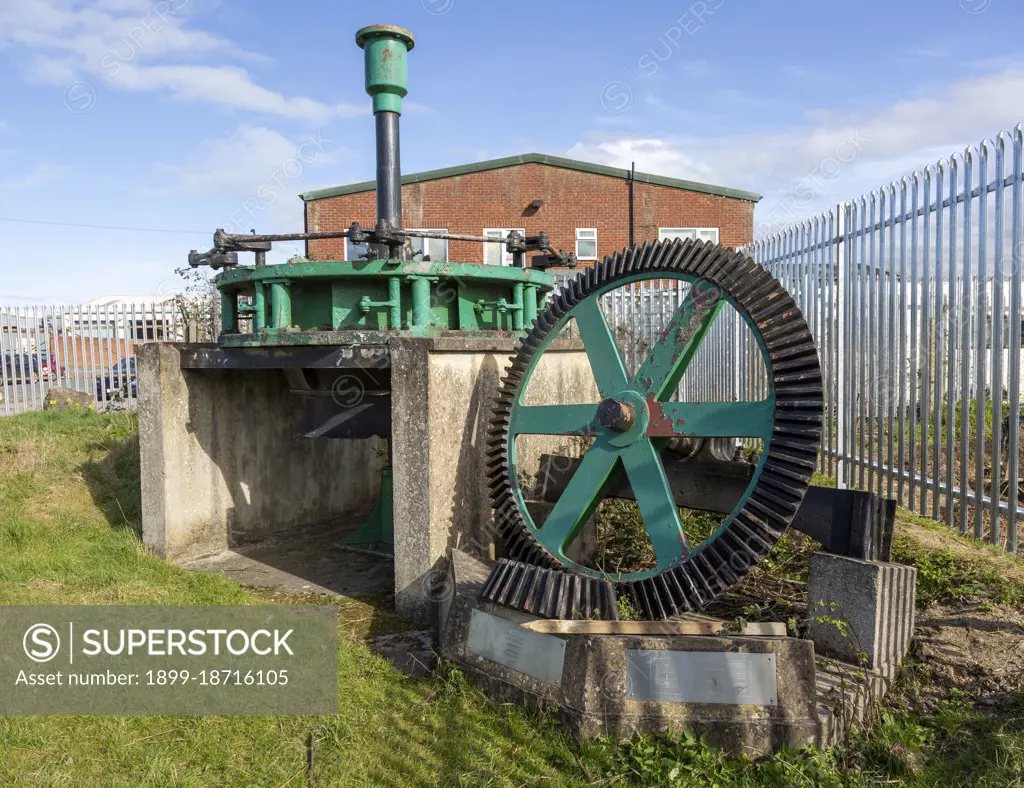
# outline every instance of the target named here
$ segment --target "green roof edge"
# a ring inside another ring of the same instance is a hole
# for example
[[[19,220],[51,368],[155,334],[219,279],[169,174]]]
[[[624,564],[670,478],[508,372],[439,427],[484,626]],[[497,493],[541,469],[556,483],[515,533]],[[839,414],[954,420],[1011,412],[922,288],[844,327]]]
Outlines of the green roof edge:
[[[523,154],[403,175],[402,185],[418,183],[524,164],[535,163],[628,180],[630,170],[566,158],[536,153]],[[635,172],[635,181],[644,183],[754,202],[759,202],[762,194],[641,172]],[[371,180],[356,183],[309,191],[299,195],[304,202],[308,202],[375,190],[376,182]]]

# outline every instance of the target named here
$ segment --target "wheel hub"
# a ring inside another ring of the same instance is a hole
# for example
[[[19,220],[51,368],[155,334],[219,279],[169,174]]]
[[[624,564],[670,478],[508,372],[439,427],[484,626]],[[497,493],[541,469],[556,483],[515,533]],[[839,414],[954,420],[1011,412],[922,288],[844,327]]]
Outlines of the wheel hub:
[[[597,420],[599,425],[618,433],[625,433],[635,424],[635,411],[628,403],[612,398],[607,398],[599,406],[597,412]]]
[[[598,405],[595,419],[599,427],[603,428],[608,442],[615,447],[625,447],[633,444],[645,435],[649,424],[649,407],[642,395],[632,390],[625,390],[606,398]]]

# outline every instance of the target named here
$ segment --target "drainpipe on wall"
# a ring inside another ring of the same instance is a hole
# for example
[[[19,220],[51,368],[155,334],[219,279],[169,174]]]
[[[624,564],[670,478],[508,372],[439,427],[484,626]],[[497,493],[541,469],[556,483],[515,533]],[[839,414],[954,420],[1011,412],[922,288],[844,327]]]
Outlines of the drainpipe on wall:
[[[629,233],[629,246],[632,247],[635,242],[634,198],[635,166],[635,162],[631,162],[628,191],[628,211]]]

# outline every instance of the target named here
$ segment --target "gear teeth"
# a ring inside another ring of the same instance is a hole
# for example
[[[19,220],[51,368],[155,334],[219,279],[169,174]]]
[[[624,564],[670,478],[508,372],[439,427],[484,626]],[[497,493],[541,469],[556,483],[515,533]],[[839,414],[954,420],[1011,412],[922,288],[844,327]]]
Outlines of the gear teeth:
[[[613,584],[609,581],[538,566],[507,558],[500,558],[492,567],[479,597],[483,600],[546,618],[572,620],[618,620],[617,598]]]
[[[554,618],[617,617],[616,593],[630,599],[643,618],[658,619],[700,609],[736,583],[774,546],[801,503],[816,463],[823,422],[823,385],[816,347],[803,315],[790,294],[766,270],[739,251],[692,239],[643,243],[614,253],[572,279],[541,311],[528,334],[519,343],[502,378],[488,429],[485,465],[496,524],[507,556],[496,563],[484,587],[483,598],[537,615]],[[525,385],[526,372],[551,335],[560,331],[576,305],[625,277],[642,273],[692,275],[722,288],[733,304],[750,317],[765,347],[769,374],[775,385],[776,410],[772,433],[763,453],[763,467],[754,486],[724,529],[710,542],[683,556],[678,562],[654,576],[634,579],[612,576],[604,579],[565,570],[565,564],[538,541],[531,518],[525,517],[517,494],[518,482],[508,460],[512,434],[512,406]]]

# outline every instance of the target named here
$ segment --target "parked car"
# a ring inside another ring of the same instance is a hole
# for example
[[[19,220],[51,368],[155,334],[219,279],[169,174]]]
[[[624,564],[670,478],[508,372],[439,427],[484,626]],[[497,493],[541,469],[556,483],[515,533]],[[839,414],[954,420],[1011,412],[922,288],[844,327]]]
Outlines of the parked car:
[[[63,369],[59,367],[57,361],[46,353],[38,353],[38,374],[43,380],[58,379],[63,374]]]
[[[4,358],[4,369],[6,380],[11,383],[32,382],[38,378],[39,371],[37,356],[26,353],[7,353]]]
[[[96,396],[99,401],[108,401],[118,397],[129,398],[137,398],[136,361],[134,357],[127,357],[118,362],[108,373],[96,377]]]

